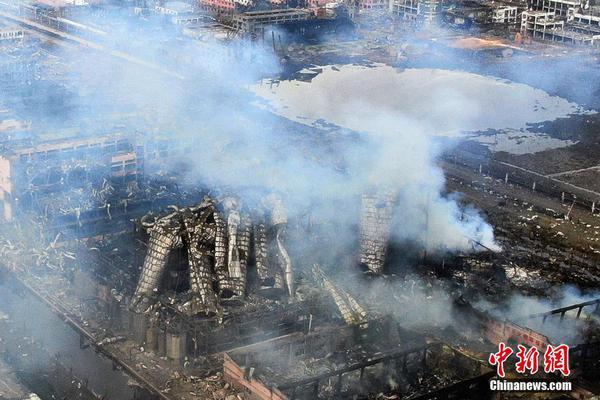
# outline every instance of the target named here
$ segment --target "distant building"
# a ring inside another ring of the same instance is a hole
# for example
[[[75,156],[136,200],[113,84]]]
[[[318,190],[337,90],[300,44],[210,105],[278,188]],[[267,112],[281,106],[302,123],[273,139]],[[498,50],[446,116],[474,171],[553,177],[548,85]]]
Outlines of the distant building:
[[[570,17],[568,21],[570,27],[573,31],[581,33],[590,34],[596,36],[600,35],[600,15],[596,15],[586,14],[575,12]]]
[[[561,16],[566,17],[571,11],[571,13],[578,9],[582,6],[581,0],[531,0],[529,4],[530,8],[534,10],[543,11],[552,13],[557,16]]]
[[[318,8],[323,7],[328,3],[332,1],[330,0],[308,0],[308,6],[312,8]]]
[[[291,8],[287,9],[277,9],[261,11],[253,11],[242,13],[237,13],[233,15],[232,23],[234,28],[236,31],[245,33],[254,34],[264,32],[265,28],[268,26],[283,24],[296,23],[306,21],[312,17],[312,13],[307,9],[300,9]]]
[[[518,13],[518,8],[515,6],[503,5],[500,5],[492,7],[491,20],[492,23],[503,24],[513,24],[517,23]]]
[[[596,24],[591,24],[591,19],[580,17],[576,21],[590,21],[587,27],[585,23],[579,22],[573,23],[557,16],[553,12],[545,11],[526,11],[522,13],[521,28],[522,33],[534,39],[558,42],[577,45],[596,45],[600,44],[600,27]]]
[[[407,20],[412,20],[420,23],[429,24],[433,23],[438,17],[440,10],[441,2],[437,0],[391,0],[389,6],[391,13]]]
[[[191,4],[181,1],[173,1],[165,3],[162,6],[156,5],[154,11],[162,15],[169,16],[171,21],[172,22],[177,25],[184,25],[195,24],[205,20],[207,16],[204,14],[195,12],[194,8]]]
[[[545,39],[546,35],[550,35],[559,31],[564,31],[564,21],[558,20],[553,12],[545,11],[537,11],[526,11],[522,13],[521,30],[532,37],[536,38]]]
[[[523,12],[521,20],[521,29],[522,33],[534,39],[552,41],[571,44],[588,45],[597,46],[600,42],[600,18],[597,6],[590,7],[588,2],[581,0],[529,0],[530,11]]]
[[[90,1],[86,0],[37,0],[36,3],[49,6],[55,9],[59,9],[66,8],[74,6],[84,6],[90,4]],[[98,2],[94,1],[93,3],[95,4]]]
[[[362,10],[384,10],[388,8],[388,0],[360,0],[359,3],[359,8]]]
[[[156,6],[155,11],[161,14],[175,16],[179,16],[191,14],[194,12],[192,5],[181,1],[171,1],[173,2],[168,2],[161,6]]]
[[[0,87],[6,91],[10,88],[18,88],[30,84],[34,81],[39,79],[40,75],[40,67],[41,63],[39,54],[29,54],[26,47],[12,46],[12,52],[0,52]],[[4,35],[0,41],[0,43],[4,41],[16,41],[21,40],[24,36],[16,31],[0,31],[0,36]]]
[[[202,7],[210,11],[221,13],[234,13],[236,6],[236,2],[233,0],[200,0]]]

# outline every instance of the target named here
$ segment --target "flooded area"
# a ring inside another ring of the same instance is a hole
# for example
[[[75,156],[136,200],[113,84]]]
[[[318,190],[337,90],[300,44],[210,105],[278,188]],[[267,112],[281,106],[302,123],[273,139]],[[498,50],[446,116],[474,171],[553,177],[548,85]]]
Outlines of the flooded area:
[[[565,139],[554,138],[547,134],[536,132],[532,132],[527,129],[514,130],[512,129],[504,129],[492,134],[488,134],[475,133],[467,136],[484,145],[492,152],[505,152],[516,155],[527,154],[566,147],[576,144],[577,141]]]
[[[36,392],[42,399],[59,398],[102,398],[114,400],[153,399],[149,393],[140,394],[141,388],[136,385],[131,385],[132,380],[109,360],[98,353],[88,346],[80,346],[80,336],[39,300],[25,290],[16,290],[13,280],[9,282],[0,282],[0,312],[4,317],[0,328],[0,332],[6,333],[4,345],[9,364],[31,392]],[[59,376],[54,373],[58,365],[66,370]]]
[[[493,77],[452,70],[417,68],[401,70],[377,64],[372,66],[352,65],[315,67],[301,71],[296,80],[274,81],[264,81],[250,88],[259,96],[260,105],[290,119],[310,125],[323,125],[324,121],[329,124],[375,135],[394,135],[399,133],[414,135],[429,135],[473,139],[489,147],[493,152],[504,151],[515,154],[531,153],[573,145],[577,141],[554,138],[546,134],[533,131],[531,125],[579,114],[593,113],[574,103],[530,86]]]

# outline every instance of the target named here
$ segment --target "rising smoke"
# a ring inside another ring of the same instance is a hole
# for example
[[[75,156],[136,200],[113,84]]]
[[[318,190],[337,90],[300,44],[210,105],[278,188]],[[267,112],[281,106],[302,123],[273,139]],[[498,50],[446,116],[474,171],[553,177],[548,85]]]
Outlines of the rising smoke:
[[[592,314],[595,306],[584,309],[579,318],[576,317],[578,310],[572,310],[567,313],[564,318],[557,314],[544,319],[540,317],[534,318],[527,318],[533,315],[547,312],[550,310],[598,299],[598,292],[585,293],[570,284],[560,287],[554,288],[552,296],[542,298],[534,296],[525,296],[516,292],[506,296],[505,301],[500,305],[493,305],[483,301],[477,306],[482,309],[486,309],[493,315],[501,319],[507,319],[528,327],[547,336],[552,343],[568,343],[572,346],[587,342],[586,334],[590,320],[599,320]]]
[[[376,189],[397,192],[398,202],[392,235],[395,240],[416,243],[430,252],[482,250],[474,241],[500,252],[492,228],[477,209],[463,206],[459,194],[446,193],[444,173],[436,162],[446,148],[434,136],[437,127],[428,120],[428,110],[423,110],[421,118],[411,118],[401,110],[360,98],[346,99],[337,116],[339,126],[366,125],[368,129],[350,133],[343,130],[318,130],[286,120],[255,105],[259,101],[249,88],[262,78],[276,76],[284,66],[270,48],[240,40],[226,44],[215,41],[192,43],[165,38],[164,33],[148,22],[125,23],[125,17],[115,17],[111,24],[124,26],[122,30],[111,32],[109,46],[161,67],[153,68],[138,62],[127,62],[110,54],[70,46],[61,50],[61,56],[69,65],[70,71],[64,84],[76,95],[68,101],[69,111],[61,125],[79,127],[87,133],[103,133],[121,125],[128,130],[160,135],[185,144],[186,151],[167,169],[182,176],[182,183],[192,186],[221,187],[243,196],[242,201],[252,205],[265,192],[281,193],[291,215],[299,220],[318,221],[324,236],[334,237],[334,241],[317,243],[329,254],[327,262],[334,266],[345,265],[345,255],[356,246],[356,229],[361,194]],[[380,305],[410,328],[421,328],[435,322],[442,329],[456,322],[451,315],[451,296],[416,279],[412,282],[382,288],[382,282],[363,290],[370,296],[388,299]],[[445,120],[434,121],[457,129],[468,121],[465,117],[477,119],[486,110],[473,98],[457,96],[442,87],[432,93],[428,107]],[[317,102],[322,108],[340,106],[339,88],[333,87],[301,101]],[[302,240],[289,240],[295,254],[308,258],[314,249]],[[515,310],[523,306],[515,296]]]
[[[125,119],[128,128],[159,133],[188,144],[187,151],[170,169],[184,174],[186,183],[229,188],[252,197],[248,187],[262,187],[282,194],[291,214],[299,215],[309,209],[311,214],[336,221],[336,229],[350,229],[357,220],[357,209],[347,203],[359,200],[360,194],[377,188],[398,193],[399,202],[393,234],[396,239],[415,241],[431,251],[446,251],[482,249],[474,241],[498,251],[492,228],[475,209],[461,207],[457,196],[444,193],[445,179],[435,161],[443,149],[434,139],[431,123],[426,119],[416,120],[407,116],[397,125],[399,111],[380,104],[366,103],[360,98],[349,100],[342,109],[341,119],[362,121],[370,126],[369,133],[349,134],[311,130],[283,119],[249,103],[256,99],[247,87],[265,76],[272,76],[281,70],[281,64],[271,49],[241,40],[226,44],[215,41],[196,43],[161,39],[150,27],[140,35],[138,30],[124,28],[122,32],[111,33],[112,46],[126,51],[138,59],[169,66],[160,70],[122,61],[105,53],[66,49],[64,55],[74,68],[70,84],[80,96],[72,122],[97,120],[96,115],[105,116],[108,109],[117,118]],[[449,126],[459,126],[466,113],[445,112],[466,106],[476,114],[481,111],[473,99],[456,98],[442,88],[431,97],[431,109],[444,110]],[[335,88],[304,100],[330,107],[336,102]],[[103,120],[97,131],[111,123]]]

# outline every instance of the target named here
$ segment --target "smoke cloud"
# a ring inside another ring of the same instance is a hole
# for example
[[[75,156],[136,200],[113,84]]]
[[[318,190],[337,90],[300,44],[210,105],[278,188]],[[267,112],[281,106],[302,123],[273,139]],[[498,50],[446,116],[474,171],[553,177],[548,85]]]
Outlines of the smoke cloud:
[[[576,319],[577,309],[567,312],[562,320],[560,314],[547,317],[545,321],[541,317],[533,318],[527,318],[532,315],[543,313],[556,309],[597,299],[600,294],[596,292],[585,293],[573,286],[568,285],[554,290],[554,294],[546,298],[531,296],[526,296],[519,293],[512,293],[500,306],[482,302],[478,305],[483,309],[489,309],[490,313],[498,318],[507,319],[528,327],[547,336],[552,343],[566,343],[573,345],[584,343],[587,330],[590,321],[597,321],[597,317],[592,315],[595,306],[584,308],[580,319]]]
[[[343,126],[368,125],[368,133],[341,133],[335,130],[317,130],[284,119],[255,105],[260,101],[247,89],[263,77],[272,77],[283,68],[271,49],[241,40],[225,44],[217,41],[189,42],[177,39],[164,40],[164,32],[155,35],[150,22],[142,32],[127,25],[119,32],[111,32],[112,47],[126,50],[131,57],[161,66],[151,69],[141,63],[131,63],[103,52],[67,48],[62,55],[72,67],[69,84],[78,95],[75,110],[68,123],[104,119],[93,128],[98,131],[110,125],[110,118],[132,130],[162,135],[176,142],[184,143],[185,150],[170,167],[171,171],[182,174],[186,184],[226,187],[253,202],[255,192],[247,189],[259,187],[282,194],[291,213],[297,215],[310,210],[311,214],[334,221],[338,229],[356,224],[358,211],[350,202],[359,200],[360,194],[375,188],[397,192],[399,202],[393,234],[396,240],[416,241],[431,251],[468,251],[482,248],[474,245],[474,240],[494,250],[501,250],[494,240],[493,229],[475,209],[462,207],[456,195],[445,193],[443,172],[436,164],[436,159],[444,149],[434,138],[435,125],[424,112],[420,118],[414,118],[393,107],[369,102],[360,97],[347,101],[336,117],[336,123]],[[445,116],[449,127],[460,127],[483,111],[474,99],[454,95],[452,90],[441,88],[441,92],[433,98],[429,109]],[[325,109],[339,103],[336,88],[329,88],[305,101],[315,102]],[[463,113],[456,112],[459,107],[469,109],[468,121]],[[386,90],[382,87],[370,90]]]
[[[505,81],[493,82],[509,99],[503,103],[512,105],[508,112],[489,113],[497,100],[494,96],[478,97],[472,93],[485,91],[485,78],[472,74],[467,78],[459,73],[430,70],[426,85],[435,88],[428,97],[415,101],[399,99],[394,89],[377,80],[369,68],[353,70],[350,78],[358,84],[365,96],[349,96],[342,82],[333,81],[309,93],[301,91],[295,103],[279,103],[273,98],[267,108],[254,92],[260,79],[278,76],[285,66],[269,46],[238,39],[225,43],[211,38],[200,41],[183,40],[165,31],[165,26],[155,21],[135,19],[119,14],[102,16],[109,26],[117,27],[102,42],[112,53],[72,46],[64,47],[58,55],[69,64],[64,86],[73,96],[66,100],[69,110],[59,125],[70,127],[78,126],[86,133],[102,133],[116,128],[159,135],[181,144],[184,149],[168,167],[190,185],[228,188],[253,203],[264,190],[281,193],[291,213],[297,216],[313,215],[313,220],[331,220],[334,232],[356,229],[360,194],[375,189],[398,192],[398,205],[392,235],[395,240],[418,243],[430,252],[482,250],[478,243],[499,252],[492,228],[477,209],[463,206],[459,194],[446,193],[444,173],[435,162],[448,144],[437,140],[436,134],[485,128],[486,118],[496,118],[492,123],[517,129],[528,122],[531,116],[522,111],[536,104],[540,105],[535,122],[582,111],[574,104],[520,84],[518,90]],[[317,129],[298,118],[292,122],[269,111],[289,107],[301,114],[306,103],[332,117]],[[413,93],[422,89],[417,76],[402,81]],[[372,101],[372,93],[385,93],[383,101]],[[355,240],[354,236],[344,234],[343,240]],[[467,81],[474,86],[464,89]],[[529,100],[532,90],[537,97]],[[82,23],[98,23],[82,19]]]

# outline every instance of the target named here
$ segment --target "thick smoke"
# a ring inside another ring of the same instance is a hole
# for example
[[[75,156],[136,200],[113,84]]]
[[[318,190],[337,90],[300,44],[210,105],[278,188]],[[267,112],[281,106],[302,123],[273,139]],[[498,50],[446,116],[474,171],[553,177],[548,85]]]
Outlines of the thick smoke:
[[[229,188],[238,193],[248,187],[262,187],[282,194],[292,214],[299,214],[310,208],[312,214],[336,220],[338,225],[347,227],[358,220],[356,207],[348,207],[349,201],[358,201],[360,194],[375,189],[397,192],[399,199],[394,235],[397,239],[415,241],[432,250],[447,251],[481,249],[474,241],[498,251],[492,229],[476,210],[460,206],[456,196],[444,194],[444,175],[435,162],[442,149],[433,138],[433,128],[425,114],[418,120],[407,117],[398,126],[396,114],[403,111],[380,104],[366,103],[360,98],[347,102],[339,117],[352,125],[354,120],[370,125],[369,133],[343,134],[314,130],[290,122],[250,104],[255,97],[245,88],[266,76],[273,76],[281,67],[276,55],[268,48],[240,40],[225,44],[207,40],[200,44],[160,39],[148,28],[142,35],[127,29],[110,35],[116,48],[126,47],[127,52],[138,59],[162,65],[169,59],[168,67],[148,68],[140,63],[128,63],[102,52],[67,51],[65,55],[75,68],[73,81],[82,101],[74,118],[87,120],[110,109],[115,114],[133,114],[139,119],[127,119],[128,128],[159,133],[190,145],[172,167],[172,171],[183,172],[187,182],[192,185],[203,184]],[[444,111],[450,126],[460,125],[464,113],[451,112],[458,107],[469,107],[475,113],[481,112],[472,99],[458,98],[448,91],[431,98],[431,109]],[[337,88],[333,88],[305,101],[317,102],[323,107],[330,107],[339,101]]]
[[[569,306],[597,299],[600,293],[584,293],[572,285],[556,288],[553,296],[546,298],[542,298],[531,296],[525,296],[519,293],[512,293],[502,305],[493,305],[483,302],[478,305],[483,309],[489,309],[490,313],[496,317],[509,320],[530,328],[547,336],[552,343],[568,343],[572,346],[586,342],[586,329],[590,321],[598,321],[598,317],[593,315],[595,306],[589,306],[583,309],[580,319],[577,319],[577,308],[566,313],[562,320],[560,314],[547,317],[545,321],[542,317],[530,318],[530,316],[547,312],[551,310]]]
[[[300,101],[317,103],[320,108],[337,108],[336,124],[342,126],[365,126],[350,132],[325,125],[322,130],[288,121],[256,105],[261,102],[250,90],[260,79],[277,75],[284,67],[272,49],[239,39],[229,43],[208,40],[200,43],[165,38],[165,33],[149,21],[125,22],[126,18],[118,16],[110,23],[122,25],[122,30],[110,33],[110,46],[136,59],[123,60],[123,55],[70,46],[63,49],[61,55],[71,68],[66,80],[67,89],[75,93],[62,125],[69,127],[77,126],[86,134],[100,134],[119,129],[160,136],[182,143],[185,151],[174,159],[167,172],[179,174],[185,184],[192,186],[219,187],[243,196],[242,202],[255,203],[266,192],[277,192],[282,196],[292,216],[299,220],[317,223],[313,231],[317,244],[327,256],[326,262],[344,276],[349,253],[356,248],[360,194],[376,190],[397,192],[398,200],[392,234],[395,241],[417,243],[429,252],[482,250],[478,243],[499,252],[492,228],[478,210],[462,204],[459,194],[446,192],[444,173],[436,162],[445,148],[434,136],[441,122],[454,130],[467,125],[487,110],[474,99],[441,86],[417,119],[387,103],[375,103],[363,98],[347,99],[341,87],[333,87]],[[452,295],[417,278],[390,284],[383,282],[358,287],[359,300],[379,305],[381,311],[389,312],[408,329],[443,331],[452,326],[467,327],[464,322],[457,323],[453,314]],[[497,315],[513,319],[521,309],[547,311],[551,305],[534,301],[538,308],[530,307],[531,300],[515,295],[508,311],[499,311]],[[314,249],[305,237],[289,237],[295,260],[312,261]],[[547,324],[545,328],[556,329],[547,334],[552,337],[565,327]],[[364,91],[387,91],[387,87],[371,87],[367,80]],[[569,339],[581,335],[578,329],[569,332]],[[334,241],[320,240],[323,233]]]

